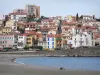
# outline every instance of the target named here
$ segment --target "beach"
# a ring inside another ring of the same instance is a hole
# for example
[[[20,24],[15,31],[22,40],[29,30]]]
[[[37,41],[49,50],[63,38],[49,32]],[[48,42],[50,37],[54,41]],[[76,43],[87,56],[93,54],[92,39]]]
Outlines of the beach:
[[[46,67],[34,66],[23,64],[19,64],[15,62],[14,63],[14,59],[22,57],[31,57],[35,55],[20,55],[12,54],[14,55],[10,54],[0,54],[0,75],[100,75],[100,71],[91,71],[77,70],[66,70],[68,69],[64,70],[60,70],[59,68],[50,68]]]

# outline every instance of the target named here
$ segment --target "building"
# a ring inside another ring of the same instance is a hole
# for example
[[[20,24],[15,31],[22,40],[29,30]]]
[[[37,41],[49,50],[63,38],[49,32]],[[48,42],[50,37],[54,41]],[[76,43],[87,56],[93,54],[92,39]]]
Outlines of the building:
[[[45,49],[49,48],[47,46],[47,40],[45,41],[43,41],[43,37],[42,33],[38,31],[37,34],[38,39],[37,37],[38,41],[38,46],[41,46]]]
[[[28,5],[30,4],[26,5],[25,8],[28,16],[29,15],[33,15],[37,18],[40,18],[40,6],[32,5]]]
[[[27,46],[32,47],[33,45],[33,39],[32,35],[27,35]]]
[[[17,27],[20,29],[31,30],[35,31],[36,29],[36,22],[17,22]]]
[[[4,26],[3,25],[3,20],[0,20],[0,27]]]
[[[27,41],[27,46],[31,47],[35,45],[34,42],[37,38],[36,32],[34,31],[30,31],[24,34],[28,35],[27,36],[26,43]]]
[[[21,18],[23,18],[27,16],[26,10],[22,9],[18,9],[14,10],[11,14],[10,12],[9,15],[11,19],[12,20],[17,21]]]
[[[24,48],[26,45],[27,35],[23,34],[18,36],[18,41],[17,48]]]
[[[17,30],[17,23],[13,20],[8,20],[6,23],[5,27],[9,27],[13,29],[11,30]]]
[[[17,43],[15,35],[13,34],[6,35],[4,34],[5,35],[0,35],[0,48],[3,48],[8,47],[12,48],[17,46],[16,43]]]
[[[93,33],[94,41],[95,42],[94,45],[96,46],[100,45],[100,33],[96,32],[97,33]]]
[[[47,37],[47,46],[49,50],[54,50],[56,47],[56,42],[55,35],[51,34],[48,34]]]
[[[45,41],[38,41],[38,46],[41,46],[45,49],[49,48],[47,46],[47,42]]]
[[[0,20],[5,20],[5,15],[0,14]]]
[[[8,34],[12,33],[12,28],[8,27],[1,27],[0,30],[0,34]]]
[[[94,45],[94,43],[93,36],[91,32],[90,33],[86,32],[82,32],[84,33],[80,33],[72,36],[73,37],[69,40],[68,41],[68,45],[75,48],[83,46],[87,46],[90,47]]]
[[[46,42],[47,40],[47,48],[50,50],[54,50],[56,47],[56,38],[55,37],[56,31],[50,30],[48,32]]]

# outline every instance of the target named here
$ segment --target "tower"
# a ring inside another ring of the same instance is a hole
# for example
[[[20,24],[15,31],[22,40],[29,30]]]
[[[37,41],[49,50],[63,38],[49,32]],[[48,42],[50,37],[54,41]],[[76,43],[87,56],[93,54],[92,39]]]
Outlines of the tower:
[[[37,18],[40,18],[40,6],[32,5],[28,5],[30,4],[26,5],[25,9],[26,8],[27,15],[33,15]]]

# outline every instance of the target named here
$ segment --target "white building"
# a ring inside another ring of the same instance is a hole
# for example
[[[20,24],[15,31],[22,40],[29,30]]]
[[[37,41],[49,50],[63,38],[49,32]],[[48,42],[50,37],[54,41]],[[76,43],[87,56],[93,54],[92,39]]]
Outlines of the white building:
[[[0,14],[0,20],[4,20],[5,19],[5,15]]]
[[[24,14],[13,14],[12,12],[11,16],[11,20],[17,21],[21,18],[26,17],[26,14],[22,13]]]
[[[52,36],[48,36],[47,40],[48,38],[47,43],[47,45],[48,49],[53,50],[55,47],[55,38]]]
[[[13,20],[9,20],[8,22],[7,20],[5,27],[11,27],[13,31],[14,30],[17,30],[17,23]]]
[[[88,46],[89,47],[94,45],[94,41],[92,39],[92,33],[82,32],[84,33],[78,33],[80,34],[73,35],[71,40],[68,40],[68,44],[69,44],[73,45],[71,46],[75,48],[77,47],[84,46]]]
[[[55,39],[56,41],[55,37],[56,31],[51,30],[51,31],[48,32],[47,39],[47,45],[48,49],[53,50],[54,50],[54,48],[56,47],[56,43]]]
[[[47,47],[47,42],[45,41],[38,41],[38,46],[42,46],[45,50]]]
[[[19,35],[18,38],[18,43],[17,48],[24,48],[26,45],[27,36],[25,35]]]
[[[21,18],[23,18],[27,16],[26,10],[22,9],[17,9],[13,11],[14,12],[9,14],[11,18],[11,20],[13,20],[17,21]]]

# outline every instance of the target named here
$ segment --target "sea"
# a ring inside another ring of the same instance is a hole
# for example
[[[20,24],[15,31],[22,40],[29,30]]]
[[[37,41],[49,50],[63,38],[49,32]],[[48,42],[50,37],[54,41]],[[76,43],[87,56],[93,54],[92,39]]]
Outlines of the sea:
[[[27,58],[19,58],[15,60],[17,63],[24,64],[39,66],[47,67],[58,68],[63,67],[64,69],[75,70],[88,70],[93,71],[91,70],[96,71],[100,71],[100,57],[29,57]]]

